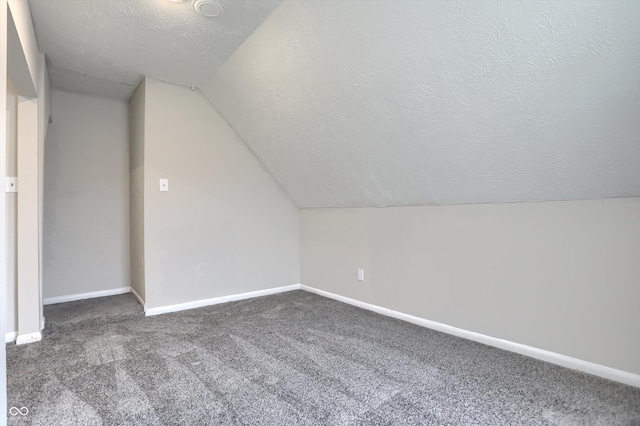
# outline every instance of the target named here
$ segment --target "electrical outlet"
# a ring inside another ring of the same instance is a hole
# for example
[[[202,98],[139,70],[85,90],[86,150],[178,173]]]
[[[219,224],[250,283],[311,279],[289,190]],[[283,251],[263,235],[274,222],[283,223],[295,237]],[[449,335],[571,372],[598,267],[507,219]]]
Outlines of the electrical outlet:
[[[357,277],[358,281],[364,282],[364,269],[358,268],[357,271]]]

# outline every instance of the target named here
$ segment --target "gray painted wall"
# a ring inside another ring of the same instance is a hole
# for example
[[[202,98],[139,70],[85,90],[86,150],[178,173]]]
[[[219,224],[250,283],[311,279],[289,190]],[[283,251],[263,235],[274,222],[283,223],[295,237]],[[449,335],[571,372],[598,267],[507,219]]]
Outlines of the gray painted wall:
[[[49,127],[45,155],[43,242],[43,289],[45,298],[112,289],[129,285],[129,155],[128,132],[128,104],[124,102],[57,91],[52,93],[52,106],[54,121]]]
[[[638,305],[640,293],[640,198],[615,200],[390,208],[324,209],[300,210],[302,284],[405,313],[491,336],[547,350],[640,375],[640,312]],[[356,268],[365,268],[365,283],[357,282]]]
[[[199,92],[187,88],[146,78],[144,167],[145,287],[147,307],[152,308],[299,283],[299,244],[298,209],[243,143],[241,139]],[[159,192],[159,178],[169,178],[169,192]]]
[[[129,147],[130,151],[129,162],[129,192],[130,254],[130,283],[132,288],[144,302],[145,298],[144,249],[144,140],[145,134],[144,130],[145,124],[145,80],[142,80],[129,102]]]

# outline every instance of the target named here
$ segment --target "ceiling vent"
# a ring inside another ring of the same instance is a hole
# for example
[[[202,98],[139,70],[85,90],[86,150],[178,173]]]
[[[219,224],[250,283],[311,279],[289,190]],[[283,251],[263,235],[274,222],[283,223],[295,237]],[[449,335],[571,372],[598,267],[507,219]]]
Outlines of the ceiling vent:
[[[224,6],[219,2],[215,0],[193,0],[192,7],[196,13],[206,17],[212,18],[220,16],[224,11]]]

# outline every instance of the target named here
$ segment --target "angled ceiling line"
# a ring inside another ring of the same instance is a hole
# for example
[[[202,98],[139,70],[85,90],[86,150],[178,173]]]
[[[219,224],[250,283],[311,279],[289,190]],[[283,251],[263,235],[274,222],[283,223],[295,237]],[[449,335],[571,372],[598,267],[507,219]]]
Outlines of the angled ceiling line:
[[[215,112],[217,112],[224,121],[233,131],[241,141],[246,148],[256,160],[258,163],[266,172],[287,198],[296,208],[300,209],[292,196],[277,178],[274,174],[265,164],[248,143],[244,139],[234,126],[230,123],[221,111],[215,106],[204,92],[199,88],[194,89],[199,93]]]

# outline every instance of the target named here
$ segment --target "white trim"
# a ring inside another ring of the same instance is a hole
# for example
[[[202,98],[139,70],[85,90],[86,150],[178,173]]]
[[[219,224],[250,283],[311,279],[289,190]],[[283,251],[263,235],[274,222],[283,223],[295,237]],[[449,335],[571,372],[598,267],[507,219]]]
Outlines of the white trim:
[[[43,303],[45,305],[49,305],[80,300],[101,297],[123,294],[131,292],[131,288],[127,286],[128,287],[123,287],[112,289],[93,292],[76,294],[46,298],[44,298]]]
[[[131,294],[135,297],[138,302],[143,308],[145,311],[146,313],[146,307],[144,302],[140,295],[137,292],[132,286],[130,289]]]
[[[18,335],[16,339],[16,345],[19,345],[31,343],[39,341],[43,338],[40,332],[34,332],[36,333],[20,334]]]
[[[46,322],[46,319],[43,315],[41,318],[41,325],[40,329],[41,331],[44,330]]]
[[[7,332],[5,335],[5,343],[11,343],[16,341],[18,334],[18,332]]]
[[[501,339],[418,317],[385,308],[304,285],[300,285],[300,289],[387,316],[402,320],[431,329],[516,353],[571,369],[578,370],[590,374],[632,386],[640,388],[640,375],[635,374],[553,352],[506,340]]]
[[[238,294],[225,296],[214,298],[195,301],[155,308],[145,308],[145,316],[151,316],[166,313],[179,311],[207,306],[247,299],[274,294],[296,290],[301,288],[300,284],[294,284],[292,285],[286,286]]]

